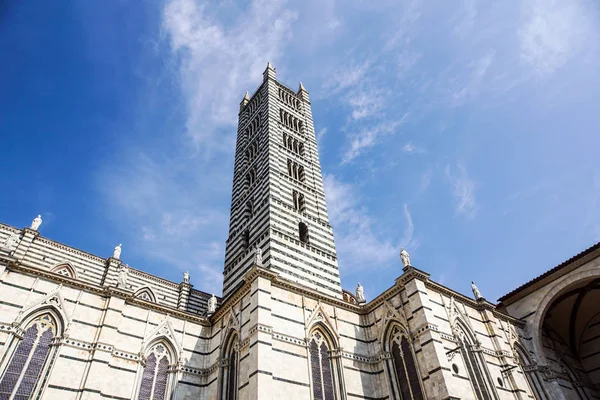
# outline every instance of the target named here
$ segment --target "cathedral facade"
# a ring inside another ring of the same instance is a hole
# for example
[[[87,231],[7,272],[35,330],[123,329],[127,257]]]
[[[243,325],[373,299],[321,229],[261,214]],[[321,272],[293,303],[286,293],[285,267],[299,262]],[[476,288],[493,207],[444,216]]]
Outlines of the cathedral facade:
[[[594,246],[502,297],[497,305],[486,300],[473,284],[473,299],[433,281],[427,272],[412,265],[408,252],[401,252],[401,273],[385,292],[367,302],[360,286],[354,294],[342,289],[333,234],[328,218],[309,96],[302,83],[296,92],[277,81],[274,67],[267,65],[262,83],[252,96],[247,93],[240,105],[229,234],[226,243],[222,299],[194,289],[186,272],[180,282],[170,282],[122,263],[120,244],[109,258],[96,256],[40,236],[41,217],[23,229],[0,224],[0,400],[50,399],[193,400],[298,399],[314,400],[453,399],[600,399],[600,297],[600,244]]]

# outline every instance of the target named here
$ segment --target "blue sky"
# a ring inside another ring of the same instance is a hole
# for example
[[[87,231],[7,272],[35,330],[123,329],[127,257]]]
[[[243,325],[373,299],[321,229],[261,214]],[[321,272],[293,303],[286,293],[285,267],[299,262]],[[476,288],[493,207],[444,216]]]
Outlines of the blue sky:
[[[353,290],[359,280],[370,298],[392,285],[402,266],[397,255],[401,246],[409,250],[414,266],[431,273],[433,279],[466,294],[472,279],[493,300],[600,240],[600,174],[597,167],[600,142],[600,11],[597,1],[518,0],[485,2],[407,1],[191,1],[37,2],[26,0],[0,6],[0,130],[2,142],[0,221],[19,227],[27,226],[38,212],[43,216],[42,235],[107,258],[116,244],[123,243],[122,259],[132,266],[178,281],[183,271],[190,270],[192,283],[199,289],[219,293],[230,202],[237,109],[245,91],[255,91],[268,60],[277,68],[278,79],[295,89],[302,80],[311,97],[329,209],[339,255],[343,287]]]

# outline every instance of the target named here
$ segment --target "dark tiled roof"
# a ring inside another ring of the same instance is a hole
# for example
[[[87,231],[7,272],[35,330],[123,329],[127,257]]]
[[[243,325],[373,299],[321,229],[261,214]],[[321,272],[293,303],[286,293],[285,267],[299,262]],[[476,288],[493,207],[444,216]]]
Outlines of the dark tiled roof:
[[[574,256],[537,277],[531,280],[510,292],[503,296],[498,299],[499,302],[502,302],[508,298],[514,295],[528,287],[542,280],[576,261],[597,250],[600,249],[600,241],[594,245]]]

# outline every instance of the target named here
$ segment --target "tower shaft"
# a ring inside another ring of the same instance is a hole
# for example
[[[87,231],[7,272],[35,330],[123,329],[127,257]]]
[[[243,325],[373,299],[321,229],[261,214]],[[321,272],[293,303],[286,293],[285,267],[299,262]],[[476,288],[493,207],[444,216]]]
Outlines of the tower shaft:
[[[255,263],[256,246],[262,250],[262,265],[280,274],[283,278],[336,297],[341,297],[341,287],[332,228],[329,223],[309,95],[301,83],[299,90],[295,92],[276,80],[275,71],[269,63],[265,71],[263,82],[252,97],[246,95],[240,105],[235,159],[229,236],[226,242],[223,295],[227,297],[240,285],[242,277]]]

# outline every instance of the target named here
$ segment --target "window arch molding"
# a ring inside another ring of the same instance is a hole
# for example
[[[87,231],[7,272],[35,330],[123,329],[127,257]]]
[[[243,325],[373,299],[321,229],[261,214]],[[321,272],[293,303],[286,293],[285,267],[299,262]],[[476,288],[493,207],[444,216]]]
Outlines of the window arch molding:
[[[424,400],[424,392],[421,378],[421,374],[408,329],[399,320],[393,319],[388,322],[383,336],[382,341],[386,363],[386,371],[389,379],[390,393],[391,399],[406,400]]]
[[[341,359],[341,350],[335,336],[329,328],[321,321],[317,321],[308,329],[307,344],[308,365],[311,388],[312,400],[345,400],[346,396]]]
[[[536,399],[544,400],[549,398],[544,388],[543,380],[538,370],[537,366],[532,361],[524,347],[516,340],[512,345],[512,347],[514,352],[515,360],[518,364],[526,380],[530,390]]]
[[[20,315],[15,322],[19,326],[11,332],[9,338],[4,346],[5,350],[0,362],[0,397],[12,399],[16,394],[29,399],[41,399],[49,376],[60,349],[60,340],[64,335],[68,325],[62,312],[52,304],[46,304],[32,309],[29,313]],[[27,381],[31,384],[21,384]]]
[[[239,335],[236,329],[230,329],[223,343],[220,360],[220,375],[219,394],[218,398],[222,400],[235,400],[238,398],[239,378],[239,365],[240,361],[239,352]]]
[[[457,318],[455,322],[454,336],[458,343],[457,343],[464,366],[468,374],[475,396],[476,400],[495,400],[499,398],[496,392],[495,385],[488,370],[486,362],[479,347],[481,346],[475,335],[469,327],[461,318]]]
[[[136,291],[133,296],[135,298],[141,299],[147,301],[155,303],[157,302],[157,298],[156,295],[152,289],[148,286],[144,286],[136,290]]]
[[[139,364],[137,377],[136,392],[138,400],[163,400],[170,399],[175,385],[177,369],[176,368],[178,359],[176,348],[170,340],[166,336],[162,335],[157,337],[148,344],[143,352],[144,356]]]
[[[69,277],[73,279],[78,279],[77,271],[76,269],[71,262],[65,261],[67,262],[61,262],[57,264],[50,268],[50,272]]]

